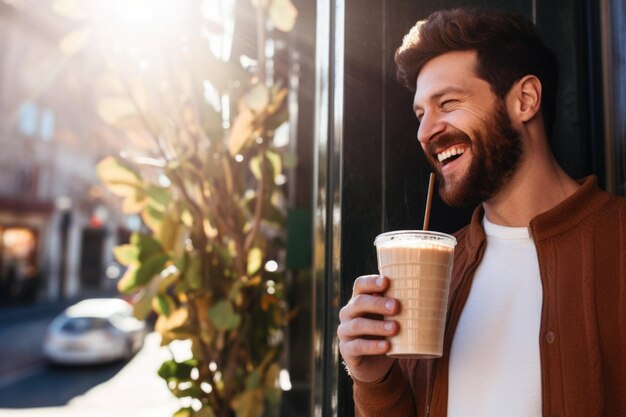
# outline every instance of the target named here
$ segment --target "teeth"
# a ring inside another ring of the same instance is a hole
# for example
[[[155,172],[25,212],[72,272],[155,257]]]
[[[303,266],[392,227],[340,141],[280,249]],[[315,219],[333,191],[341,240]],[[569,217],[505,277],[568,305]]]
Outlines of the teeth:
[[[456,148],[451,148],[445,151],[438,154],[437,155],[439,162],[442,162],[451,157],[456,155],[460,155],[464,153],[465,149],[458,147],[454,147]]]

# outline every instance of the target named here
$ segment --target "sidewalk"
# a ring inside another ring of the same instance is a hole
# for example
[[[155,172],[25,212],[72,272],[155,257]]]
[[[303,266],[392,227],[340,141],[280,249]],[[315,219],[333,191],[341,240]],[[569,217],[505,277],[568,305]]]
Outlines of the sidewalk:
[[[6,409],[0,408],[0,417],[106,417],[110,416],[123,417],[170,417],[181,405],[168,389],[166,383],[157,375],[157,371],[163,360],[169,358],[169,354],[166,349],[160,347],[160,336],[154,332],[147,336],[144,348],[116,375],[110,380],[89,390],[85,394],[72,399],[66,406],[23,409]]]

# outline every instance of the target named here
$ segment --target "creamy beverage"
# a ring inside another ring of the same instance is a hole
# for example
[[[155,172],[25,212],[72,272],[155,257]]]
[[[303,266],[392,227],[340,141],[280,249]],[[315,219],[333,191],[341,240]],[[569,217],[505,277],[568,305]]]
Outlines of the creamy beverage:
[[[446,318],[447,303],[456,241],[454,237],[443,233],[424,231],[399,231],[381,234],[377,237],[375,243],[377,250],[379,273],[390,279],[390,286],[385,296],[398,299],[402,305],[399,315],[389,318],[399,322],[399,332],[396,336],[389,338],[391,346],[388,356],[403,358],[426,358],[441,357],[443,348],[443,337]]]

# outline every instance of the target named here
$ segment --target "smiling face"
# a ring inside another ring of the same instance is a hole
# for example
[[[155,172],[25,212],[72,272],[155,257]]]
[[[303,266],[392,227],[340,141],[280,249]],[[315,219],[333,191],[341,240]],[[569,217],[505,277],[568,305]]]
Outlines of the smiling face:
[[[438,56],[426,63],[418,75],[414,103],[415,114],[420,122],[418,138],[427,158],[438,174],[440,195],[445,202],[453,207],[474,205],[494,197],[510,179],[519,166],[523,153],[519,132],[513,128],[504,104],[492,91],[488,83],[475,75],[476,53],[472,51],[455,51]]]

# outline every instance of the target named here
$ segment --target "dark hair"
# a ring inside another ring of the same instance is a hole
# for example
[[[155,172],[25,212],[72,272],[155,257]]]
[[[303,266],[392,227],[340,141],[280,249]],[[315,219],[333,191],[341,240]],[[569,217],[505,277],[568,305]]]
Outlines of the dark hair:
[[[414,91],[418,74],[423,66],[431,59],[447,52],[463,50],[476,50],[477,57],[476,75],[489,83],[494,93],[503,100],[514,83],[526,75],[535,75],[542,83],[542,95],[541,110],[543,115],[546,133],[551,135],[554,124],[556,105],[556,95],[558,76],[558,63],[554,54],[540,39],[536,26],[524,17],[506,12],[473,8],[458,8],[434,12],[427,19],[417,22],[403,40],[402,45],[394,52],[398,78],[409,90]]]

